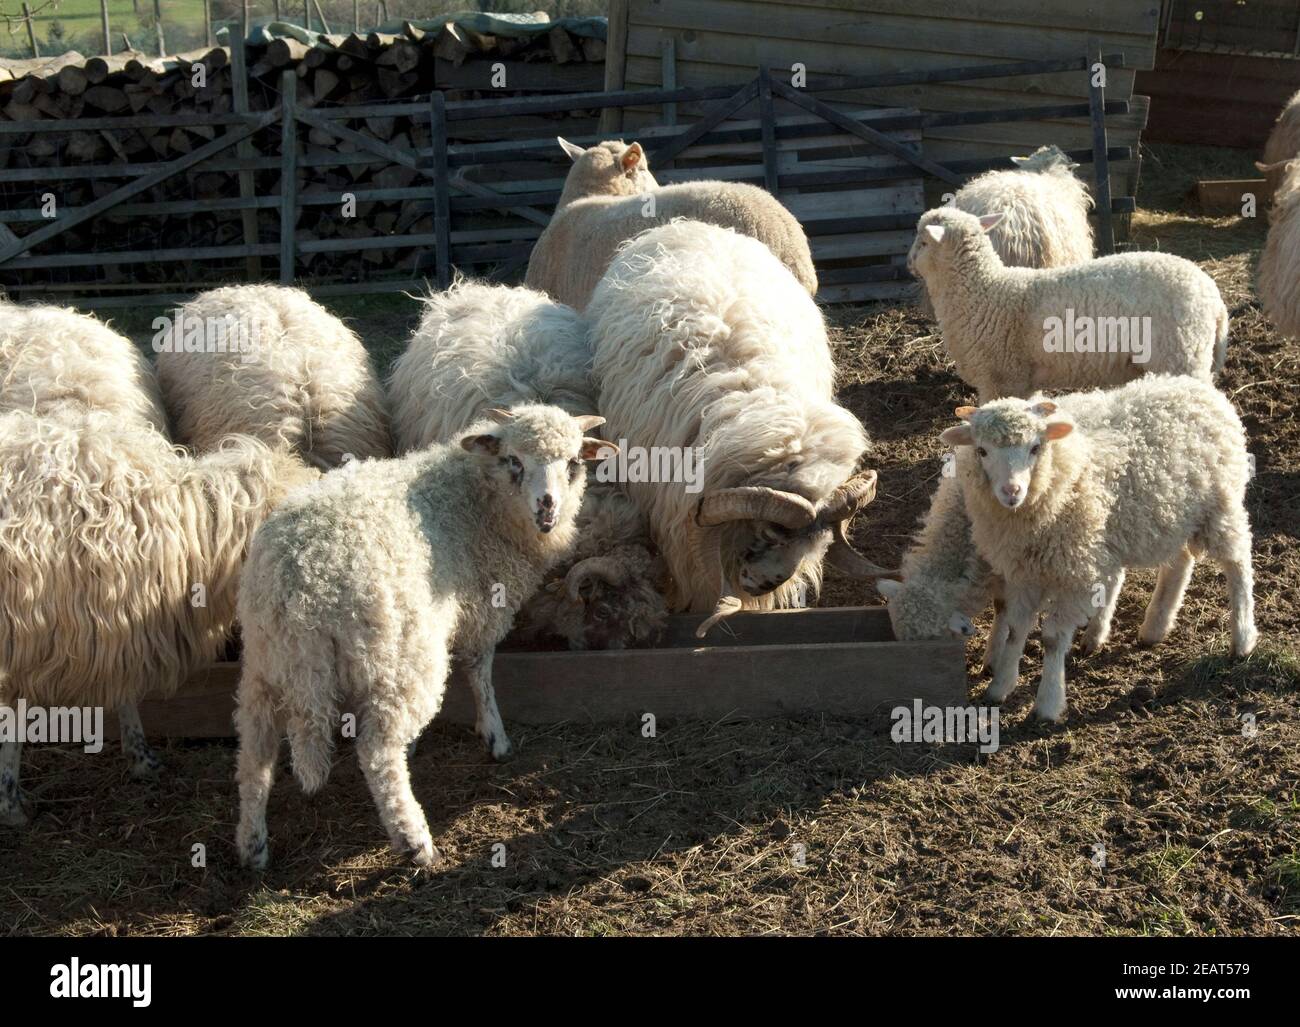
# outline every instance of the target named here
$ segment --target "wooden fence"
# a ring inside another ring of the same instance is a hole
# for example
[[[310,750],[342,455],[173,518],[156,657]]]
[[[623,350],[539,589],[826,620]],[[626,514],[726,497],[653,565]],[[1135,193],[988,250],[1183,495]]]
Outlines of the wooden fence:
[[[560,193],[562,169],[549,178],[520,177],[515,170],[530,160],[555,161],[559,152],[552,137],[452,145],[456,122],[557,114],[574,110],[707,103],[691,124],[663,124],[637,132],[661,182],[707,177],[762,183],[804,221],[812,240],[826,301],[887,298],[908,288],[904,256],[923,204],[922,179],[935,178],[954,190],[973,173],[1009,165],[1004,157],[932,161],[919,144],[927,129],[1049,119],[1085,118],[1091,126],[1092,148],[1071,151],[1072,159],[1093,167],[1100,253],[1113,250],[1112,214],[1132,211],[1132,197],[1111,198],[1109,163],[1132,157],[1128,147],[1108,148],[1106,117],[1128,113],[1127,101],[1108,101],[1092,67],[1123,68],[1122,54],[1080,57],[809,80],[798,89],[761,69],[751,81],[735,85],[448,102],[440,91],[423,100],[349,106],[305,105],[298,101],[296,75],[283,75],[278,108],[254,113],[238,100],[230,114],[111,117],[0,123],[0,135],[170,125],[225,131],[178,159],[159,163],[0,169],[0,184],[99,180],[99,198],[45,219],[40,210],[8,211],[0,225],[0,277],[25,297],[41,296],[42,287],[20,273],[37,269],[168,262],[236,261],[250,278],[256,262],[275,260],[280,282],[299,281],[303,256],[320,252],[413,249],[426,251],[419,268],[445,287],[455,266],[508,278],[522,268]],[[240,195],[210,202],[224,210],[279,213],[279,236],[263,240],[256,217],[245,217],[242,243],[230,245],[84,253],[37,253],[73,227],[110,212],[148,215],[193,210],[196,202],[140,200],[152,187],[200,168],[239,176]],[[924,114],[903,108],[846,110],[828,105],[822,93],[1065,72],[1089,76],[1088,102]],[[416,212],[432,214],[431,231],[396,231],[352,238],[299,239],[294,227],[305,206],[413,200]],[[411,169],[420,179],[407,187],[344,190],[298,189],[298,171],[306,165],[343,166],[380,163]],[[428,121],[431,145],[398,149],[364,130],[365,120],[395,115]],[[306,283],[318,295],[422,289],[425,279],[408,275],[350,282],[320,281]],[[182,301],[189,293],[147,293],[63,299],[64,303],[103,308]],[[299,134],[306,128],[339,140],[338,151],[300,154]],[[258,195],[251,173],[279,170],[275,194]],[[492,210],[498,220],[485,227],[469,219]],[[40,225],[20,236],[7,227],[24,221]],[[737,119],[747,108],[757,106],[757,118]],[[246,74],[236,46],[236,78]],[[110,189],[108,181],[130,179]]]

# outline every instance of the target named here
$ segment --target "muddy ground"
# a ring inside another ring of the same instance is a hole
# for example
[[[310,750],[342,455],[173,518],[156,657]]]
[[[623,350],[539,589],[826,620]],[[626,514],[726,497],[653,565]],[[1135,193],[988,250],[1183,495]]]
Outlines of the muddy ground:
[[[493,765],[468,731],[434,725],[420,742],[414,781],[446,863],[418,874],[389,853],[359,772],[346,748],[324,793],[307,799],[283,776],[269,807],[274,867],[258,882],[233,865],[233,744],[166,745],[166,773],[156,785],[133,785],[116,755],[93,758],[62,748],[29,749],[25,776],[39,813],[27,830],[0,832],[0,933],[29,934],[1040,934],[1294,934],[1300,919],[1300,614],[1300,424],[1295,417],[1300,347],[1280,341],[1255,309],[1237,317],[1222,386],[1245,419],[1259,471],[1247,498],[1255,535],[1257,614],[1264,641],[1249,662],[1227,659],[1224,588],[1213,566],[1198,567],[1177,630],[1155,651],[1134,645],[1152,574],[1130,576],[1107,650],[1069,663],[1069,721],[1050,728],[1028,718],[1039,649],[1032,640],[1021,687],[1004,708],[1000,751],[983,757],[970,746],[895,745],[886,722],[832,718],[730,723],[660,722],[657,738],[643,739],[638,725],[511,727],[517,755],[506,765]],[[949,370],[933,326],[904,307],[831,310],[844,401],[870,429],[881,474],[879,497],[854,528],[858,545],[887,562],[898,559],[940,469],[937,435],[971,393]],[[1250,154],[1160,147],[1147,155],[1134,242],[1196,259],[1219,283],[1230,308],[1247,299],[1265,228],[1262,219],[1202,218],[1182,198],[1197,174],[1246,178]],[[385,364],[414,318],[414,305],[358,300],[343,308]],[[822,604],[875,603],[864,587],[831,577]],[[206,846],[206,868],[192,865],[197,844]],[[971,695],[980,695],[971,643]]]

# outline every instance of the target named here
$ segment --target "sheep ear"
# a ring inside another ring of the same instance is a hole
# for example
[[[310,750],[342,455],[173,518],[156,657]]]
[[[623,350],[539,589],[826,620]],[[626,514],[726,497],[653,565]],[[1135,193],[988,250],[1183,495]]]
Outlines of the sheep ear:
[[[968,446],[973,445],[973,436],[970,426],[964,424],[946,429],[940,436],[940,440],[951,447]]]
[[[877,578],[875,582],[876,588],[880,595],[888,600],[897,596],[902,591],[902,582],[894,579],[881,577],[883,578]]]
[[[955,416],[962,420],[968,420],[976,412],[978,408],[973,406],[959,406],[954,411]]]
[[[936,243],[942,242],[944,236],[945,230],[943,226],[935,225],[925,225],[924,230],[931,239]]]
[[[1014,164],[1021,165],[1028,161],[1030,157],[1012,155],[1009,159]]]
[[[1049,441],[1057,440],[1068,436],[1073,430],[1073,425],[1067,422],[1054,422],[1048,424],[1044,433],[1044,438]]]
[[[600,426],[607,422],[603,416],[597,415],[579,415],[574,418],[579,428],[584,432]]]
[[[640,142],[632,142],[625,150],[621,156],[620,163],[625,174],[632,174],[642,162],[644,157],[644,152]]]
[[[501,408],[489,408],[485,413],[486,417],[499,424],[509,422],[515,415],[511,412]]]
[[[1281,162],[1272,164],[1266,164],[1260,161],[1257,161],[1253,164],[1258,171],[1265,173],[1271,172],[1277,168]]]
[[[460,440],[461,447],[468,452],[491,456],[499,456],[501,441],[497,436],[490,434],[469,435]]]
[[[1030,406],[1030,412],[1039,417],[1046,417],[1056,412],[1057,408],[1056,404],[1050,401],[1042,400]]]
[[[998,212],[996,213],[983,215],[979,217],[979,221],[982,231],[987,233],[999,224],[1005,216],[1005,212]]]
[[[556,141],[573,162],[577,162],[585,153],[584,149],[568,141],[562,137],[557,136]]]
[[[617,445],[603,440],[584,437],[580,453],[583,460],[604,460],[617,456],[620,451]]]

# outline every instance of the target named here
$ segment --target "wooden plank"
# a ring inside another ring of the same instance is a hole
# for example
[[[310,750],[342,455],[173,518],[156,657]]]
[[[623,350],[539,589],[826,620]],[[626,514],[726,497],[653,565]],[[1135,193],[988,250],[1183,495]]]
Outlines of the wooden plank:
[[[615,722],[653,712],[657,717],[739,719],[819,713],[836,716],[878,716],[915,699],[938,706],[968,705],[964,647],[960,641],[893,642],[886,610],[876,607],[738,614],[701,641],[693,637],[702,615],[672,617],[663,645],[653,649],[572,653],[499,650],[493,666],[494,686],[506,723]],[[239,665],[226,662],[196,675],[171,699],[142,702],[140,715],[150,737],[231,738]],[[475,712],[469,690],[457,670],[448,686],[440,721],[473,725]]]
[[[862,283],[832,286],[819,288],[816,298],[817,303],[821,305],[854,304],[903,301],[914,302],[917,295],[916,283],[894,282]]]
[[[662,66],[661,85],[666,91],[677,88],[676,65],[676,55],[675,40],[671,35],[662,40],[661,60]],[[665,126],[674,126],[678,123],[677,112],[677,105],[673,103],[664,103],[662,121]]]
[[[285,70],[281,77],[281,102],[282,120],[281,153],[279,281],[286,285],[292,284],[295,276],[295,252],[297,209],[297,124],[299,112],[296,101],[297,77],[293,70]]]
[[[1094,185],[1095,215],[1097,223],[1097,256],[1105,256],[1114,252],[1114,231],[1111,206],[1111,187],[1107,153],[1107,127],[1104,113],[1105,89],[1103,76],[1106,72],[1105,62],[1100,55],[1100,47],[1095,45],[1089,50],[1093,55],[1093,63],[1089,73],[1090,109],[1091,114]]]
[[[736,113],[757,97],[758,84],[756,79],[737,89],[731,96],[711,106],[701,118],[684,131],[655,147],[650,159],[661,165],[668,165],[675,155],[681,153],[719,124]]]
[[[629,0],[608,0],[604,88],[606,92],[623,90],[626,86],[624,81],[629,13]],[[602,109],[599,126],[600,131],[607,136],[620,133],[623,126],[623,110],[619,106]]]
[[[447,138],[447,128],[444,93],[435,90],[431,95],[432,162],[434,175],[434,213],[436,278],[439,288],[446,289],[451,283],[450,233],[450,185],[448,169]]]
[[[769,193],[779,196],[779,172],[776,149],[776,128],[773,104],[773,92],[770,73],[766,67],[760,67],[758,78],[758,92],[760,119],[761,143],[763,163],[764,186]]]
[[[1196,188],[1198,204],[1203,213],[1223,216],[1231,214],[1239,215],[1243,205],[1243,194],[1248,193],[1254,194],[1261,207],[1271,199],[1271,191],[1265,178],[1252,179],[1204,180],[1197,182]]]
[[[245,57],[245,40],[238,32],[230,32],[230,50],[232,93],[232,101],[235,112],[241,115],[249,115],[248,75]],[[245,245],[256,246],[259,241],[257,210],[246,208],[240,213]],[[241,171],[238,175],[240,198],[247,199],[255,196],[254,174],[250,171]],[[245,268],[250,282],[256,282],[262,280],[262,270],[260,256],[249,256]],[[251,138],[240,141],[236,147],[236,155],[241,158],[252,158],[255,153]]]

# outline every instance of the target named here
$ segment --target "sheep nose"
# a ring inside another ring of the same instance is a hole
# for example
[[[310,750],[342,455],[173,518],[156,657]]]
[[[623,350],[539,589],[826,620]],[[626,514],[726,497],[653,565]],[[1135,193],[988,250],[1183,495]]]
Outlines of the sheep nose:
[[[1008,498],[1013,499],[1019,496],[1022,490],[1021,484],[1012,482],[1003,485],[1001,488],[1004,495]]]
[[[545,493],[540,500],[540,504],[543,509],[551,509],[554,505],[554,499],[550,493]]]

